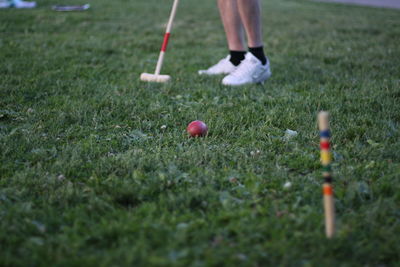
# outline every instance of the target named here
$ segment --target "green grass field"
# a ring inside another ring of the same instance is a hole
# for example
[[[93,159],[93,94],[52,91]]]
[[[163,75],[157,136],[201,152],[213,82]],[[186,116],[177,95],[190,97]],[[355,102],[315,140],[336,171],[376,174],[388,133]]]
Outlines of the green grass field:
[[[55,13],[50,8],[55,1],[39,1],[39,8],[32,10],[0,10],[0,266],[380,266],[399,266],[400,256],[400,11],[295,0],[263,0],[263,19],[265,46],[272,65],[273,77],[263,86],[256,85],[236,88],[221,87],[220,78],[199,77],[197,70],[208,66],[227,54],[225,40],[215,1],[184,0],[180,4],[162,73],[173,76],[172,82],[164,85],[140,83],[139,74],[154,70],[172,1],[149,0],[119,1],[96,0],[86,13]],[[334,163],[333,167],[337,214],[337,236],[329,241],[325,238],[321,188],[322,184],[316,115],[319,110],[330,110],[333,136]],[[211,130],[208,138],[189,139],[184,129],[189,122],[197,119],[205,121]],[[298,131],[297,137],[285,138],[285,129]],[[293,184],[290,188],[283,187],[286,182]]]

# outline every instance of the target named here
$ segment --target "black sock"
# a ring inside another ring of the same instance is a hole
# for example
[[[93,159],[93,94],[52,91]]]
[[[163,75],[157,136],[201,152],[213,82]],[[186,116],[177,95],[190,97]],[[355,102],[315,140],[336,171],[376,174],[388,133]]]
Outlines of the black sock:
[[[245,57],[246,51],[236,51],[230,50],[230,61],[234,66],[238,66]]]
[[[252,47],[254,48],[249,47],[249,52],[251,52],[254,56],[260,60],[263,65],[265,65],[267,61],[266,57],[264,53],[263,46],[259,46],[261,47]]]

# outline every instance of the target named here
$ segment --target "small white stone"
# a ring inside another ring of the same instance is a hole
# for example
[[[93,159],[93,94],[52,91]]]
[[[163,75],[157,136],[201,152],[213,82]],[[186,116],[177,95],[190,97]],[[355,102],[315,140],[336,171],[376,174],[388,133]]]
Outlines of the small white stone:
[[[237,183],[238,181],[239,180],[235,177],[230,177],[229,180],[229,182],[233,183]]]
[[[286,128],[285,134],[285,138],[288,139],[289,139],[298,135],[298,132],[293,130],[287,129]]]
[[[286,189],[287,189],[291,187],[292,185],[292,183],[288,181],[282,186]]]

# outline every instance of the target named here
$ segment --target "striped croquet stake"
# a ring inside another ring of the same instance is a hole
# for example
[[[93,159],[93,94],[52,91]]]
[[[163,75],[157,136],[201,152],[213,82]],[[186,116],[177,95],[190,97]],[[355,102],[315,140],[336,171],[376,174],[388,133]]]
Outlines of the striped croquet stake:
[[[321,161],[323,168],[323,178],[324,176],[323,193],[325,216],[326,236],[329,238],[333,237],[335,230],[335,215],[334,200],[332,182],[331,169],[332,155],[330,149],[330,139],[331,135],[329,125],[329,113],[322,111],[318,115],[318,122],[320,133],[320,145]]]

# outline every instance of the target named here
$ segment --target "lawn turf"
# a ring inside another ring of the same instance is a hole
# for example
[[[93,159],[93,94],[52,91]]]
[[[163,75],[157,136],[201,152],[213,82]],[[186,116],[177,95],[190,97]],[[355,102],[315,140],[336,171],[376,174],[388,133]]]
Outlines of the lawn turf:
[[[32,10],[0,10],[0,266],[393,266],[400,266],[400,226],[400,11],[297,0],[263,0],[263,19],[265,46],[272,65],[273,76],[266,84],[231,88],[220,85],[221,77],[211,78],[197,76],[197,70],[208,66],[226,55],[225,39],[214,1],[184,0],[179,7],[162,73],[173,75],[170,84],[152,84],[139,82],[140,73],[154,70],[172,1],[156,0],[115,1],[97,0],[87,12],[56,13],[50,10],[53,1],[39,1],[39,8]],[[337,214],[337,236],[328,242],[324,234],[319,155],[316,115],[319,110],[330,110],[333,136],[334,163],[333,169]],[[208,138],[188,139],[185,129],[189,122],[197,119],[205,121],[211,129]],[[298,135],[291,138],[284,137],[286,128],[297,131]],[[292,187],[283,188],[288,181]]]

